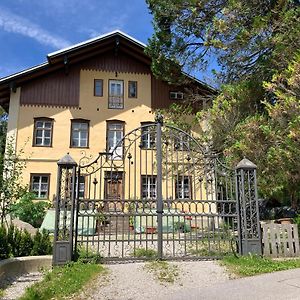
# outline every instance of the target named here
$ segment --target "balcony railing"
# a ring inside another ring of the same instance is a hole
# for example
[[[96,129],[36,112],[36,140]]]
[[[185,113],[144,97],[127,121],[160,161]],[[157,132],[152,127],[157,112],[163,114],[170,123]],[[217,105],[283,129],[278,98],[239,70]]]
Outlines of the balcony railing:
[[[115,109],[120,109],[124,108],[124,100],[123,96],[117,95],[109,95],[108,108]]]

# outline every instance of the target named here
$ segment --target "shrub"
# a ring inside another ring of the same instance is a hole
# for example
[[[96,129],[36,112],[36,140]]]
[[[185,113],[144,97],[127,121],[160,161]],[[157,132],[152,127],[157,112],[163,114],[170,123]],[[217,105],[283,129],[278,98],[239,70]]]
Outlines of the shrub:
[[[27,230],[21,230],[11,225],[7,230],[4,226],[0,226],[0,260],[5,259],[10,257],[14,257],[34,255],[44,255],[52,253],[52,244],[50,238],[49,233],[44,230],[43,233],[37,232],[33,239],[30,234]]]
[[[33,227],[38,228],[42,223],[44,217],[46,213],[46,209],[49,208],[49,203],[42,201],[34,202],[33,200],[35,197],[33,193],[27,193],[22,196],[22,197],[20,201],[16,203],[11,205],[10,210],[11,213],[13,217],[16,217],[23,221],[28,223],[32,225]]]
[[[300,214],[298,214],[293,220],[296,225],[297,223],[298,230],[298,234],[300,239]]]
[[[33,249],[32,247],[31,255],[44,255],[51,254],[52,252],[52,242],[51,244],[49,233],[44,229],[41,234],[39,231],[38,231],[34,237],[33,242]]]
[[[4,226],[0,226],[0,260],[3,259],[8,258],[9,256],[10,250],[10,246],[8,242],[7,230],[6,229]]]

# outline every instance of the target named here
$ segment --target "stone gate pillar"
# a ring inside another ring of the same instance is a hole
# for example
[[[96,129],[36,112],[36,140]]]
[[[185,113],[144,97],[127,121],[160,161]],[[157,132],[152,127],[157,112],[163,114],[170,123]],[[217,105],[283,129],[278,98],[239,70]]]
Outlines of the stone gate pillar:
[[[240,254],[245,255],[249,254],[249,253],[262,255],[262,251],[261,230],[260,225],[258,200],[257,191],[256,169],[257,169],[256,165],[249,160],[245,158],[240,161],[236,167],[236,182],[237,202],[239,230],[239,250]]]
[[[62,265],[73,259],[73,237],[74,219],[75,197],[76,175],[76,170],[77,164],[69,154],[58,160],[57,188],[55,206],[55,226],[53,248],[53,265]]]

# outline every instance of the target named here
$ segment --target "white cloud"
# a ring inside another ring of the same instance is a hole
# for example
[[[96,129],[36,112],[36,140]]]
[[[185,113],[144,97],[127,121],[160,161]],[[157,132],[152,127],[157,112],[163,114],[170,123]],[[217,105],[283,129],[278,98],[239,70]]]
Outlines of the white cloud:
[[[50,46],[54,48],[63,48],[69,46],[70,44],[68,41],[58,36],[54,35],[40,27],[39,25],[35,24],[24,18],[10,12],[0,7],[0,29],[2,28],[4,31],[9,32],[20,34],[33,39],[42,44]]]

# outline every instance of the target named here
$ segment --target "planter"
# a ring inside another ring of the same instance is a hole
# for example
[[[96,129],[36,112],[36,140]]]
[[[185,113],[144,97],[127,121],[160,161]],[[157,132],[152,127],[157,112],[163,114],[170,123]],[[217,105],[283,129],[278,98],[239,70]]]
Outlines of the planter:
[[[147,227],[146,230],[146,234],[152,234],[156,233],[156,227]]]
[[[293,223],[293,219],[291,218],[283,218],[279,219],[276,221],[280,224],[292,224]]]

